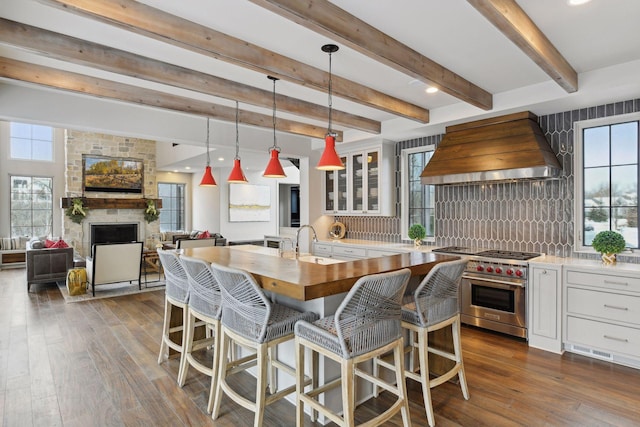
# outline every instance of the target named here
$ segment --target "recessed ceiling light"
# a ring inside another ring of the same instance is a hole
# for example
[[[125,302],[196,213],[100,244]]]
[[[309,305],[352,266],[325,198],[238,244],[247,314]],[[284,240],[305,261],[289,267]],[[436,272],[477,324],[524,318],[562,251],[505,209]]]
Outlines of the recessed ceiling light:
[[[175,170],[172,172],[177,173],[178,173],[178,170]]]
[[[576,6],[585,4],[591,1],[592,0],[567,0],[567,3],[571,6]]]
[[[431,94],[438,92],[438,88],[436,87],[431,86],[427,86],[427,88],[425,90],[426,93]]]
[[[190,170],[192,168],[190,166],[186,166],[185,168],[186,170]]]
[[[221,162],[225,160],[224,157],[220,157],[219,156],[218,161],[222,161]]]

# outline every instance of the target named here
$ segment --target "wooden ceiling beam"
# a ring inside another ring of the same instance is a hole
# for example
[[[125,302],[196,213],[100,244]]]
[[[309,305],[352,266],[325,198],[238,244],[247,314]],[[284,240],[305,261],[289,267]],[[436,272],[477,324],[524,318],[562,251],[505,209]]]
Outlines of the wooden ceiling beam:
[[[0,57],[0,77],[39,85],[51,88],[97,97],[117,100],[131,103],[204,116],[223,121],[235,122],[235,108],[173,95],[158,91],[61,70],[3,57]],[[316,126],[285,119],[277,118],[276,123],[276,130],[303,136],[323,139],[327,129]],[[239,120],[241,124],[273,129],[273,116],[258,113],[244,110],[239,111]],[[343,133],[337,131],[337,140],[342,141]]]
[[[570,64],[561,54],[518,4],[513,0],[466,0],[496,27],[563,88],[569,93],[577,92],[578,88],[578,78],[577,73]]]
[[[414,78],[437,87],[444,92],[487,111],[492,108],[493,98],[490,93],[391,37],[326,0],[250,0],[254,3],[305,27],[328,37],[396,70]]]
[[[0,18],[0,44],[6,44],[25,49],[52,58],[158,83],[190,90],[271,109],[273,105],[273,92],[256,88],[229,80],[199,72],[102,45],[42,29],[25,24]],[[296,115],[322,121],[328,120],[328,107],[281,95],[276,95],[278,109]],[[381,122],[333,109],[332,117],[334,122],[340,125],[370,133],[379,134],[381,129]]]
[[[223,33],[132,0],[38,0],[39,2],[95,19],[120,28],[249,69],[318,90],[326,92],[329,76],[327,72]],[[334,95],[362,105],[424,123],[429,122],[429,110],[423,108],[352,81],[333,75],[332,80],[332,91]]]

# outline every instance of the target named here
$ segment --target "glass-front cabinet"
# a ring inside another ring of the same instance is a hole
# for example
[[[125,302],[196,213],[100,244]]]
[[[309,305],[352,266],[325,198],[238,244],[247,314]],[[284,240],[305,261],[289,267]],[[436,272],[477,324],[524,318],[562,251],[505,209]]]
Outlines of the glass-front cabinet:
[[[379,194],[379,188],[380,174],[379,165],[380,152],[377,150],[368,150],[364,152],[352,154],[350,158],[352,166],[350,179],[352,191],[351,194],[351,206],[353,213],[370,214],[375,214],[380,213]]]
[[[393,146],[389,144],[384,144],[345,153],[341,158],[347,168],[340,171],[333,171],[325,172],[324,179],[324,213],[331,214],[370,215],[394,215],[394,177],[392,169],[393,159]]]
[[[335,214],[348,213],[347,193],[348,189],[348,183],[347,176],[349,167],[347,163],[347,157],[342,155],[341,159],[347,168],[343,170],[333,171],[328,171],[324,173],[324,209],[325,213],[333,213]]]

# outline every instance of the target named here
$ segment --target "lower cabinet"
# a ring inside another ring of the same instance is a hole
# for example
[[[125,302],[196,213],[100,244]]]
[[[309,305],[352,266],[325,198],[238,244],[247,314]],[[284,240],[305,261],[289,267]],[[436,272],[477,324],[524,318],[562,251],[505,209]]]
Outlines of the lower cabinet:
[[[566,266],[564,289],[564,346],[566,350],[634,367],[640,368],[640,272],[610,270],[592,270]]]
[[[313,254],[319,256],[333,258],[346,261],[350,261],[358,259],[372,258],[395,255],[405,252],[403,251],[396,251],[384,249],[367,247],[363,245],[356,245],[347,243],[335,242],[313,242]]]
[[[530,346],[557,353],[562,353],[562,283],[561,266],[552,264],[543,264],[531,263],[529,271],[530,276],[527,295],[528,301],[527,307],[528,311],[528,342]]]

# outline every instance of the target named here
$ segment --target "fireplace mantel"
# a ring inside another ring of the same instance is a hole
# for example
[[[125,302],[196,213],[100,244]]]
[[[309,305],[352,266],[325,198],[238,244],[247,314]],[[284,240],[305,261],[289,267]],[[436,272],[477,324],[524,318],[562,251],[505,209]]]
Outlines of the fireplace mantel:
[[[157,209],[162,209],[162,199],[132,198],[92,198],[82,197],[83,206],[90,209],[146,209],[148,200],[154,201]],[[73,202],[77,197],[71,198],[61,198],[60,207],[64,209],[71,206]]]

